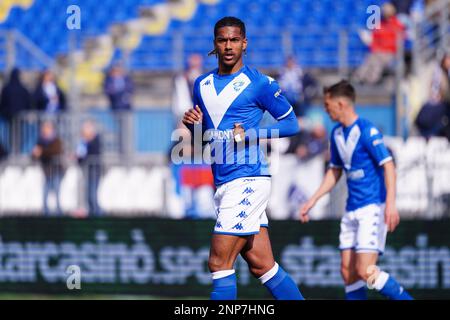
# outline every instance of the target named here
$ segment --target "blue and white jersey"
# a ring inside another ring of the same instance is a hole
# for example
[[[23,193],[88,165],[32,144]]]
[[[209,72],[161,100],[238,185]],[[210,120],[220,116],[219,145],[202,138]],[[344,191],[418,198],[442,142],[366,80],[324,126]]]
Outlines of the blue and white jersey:
[[[358,118],[350,127],[344,127],[340,124],[334,127],[331,134],[330,144],[331,154],[330,166],[343,168],[347,176],[348,196],[346,208],[347,211],[352,211],[370,204],[379,204],[385,202],[386,194],[384,179],[384,172],[382,165],[387,162],[393,160],[384,143],[382,135],[376,127],[370,122],[364,119]]]
[[[220,185],[241,177],[264,176],[270,176],[265,158],[260,149],[259,142],[253,145],[245,144],[245,148],[239,149],[234,142],[232,132],[235,123],[240,123],[246,132],[250,129],[257,129],[265,111],[269,112],[275,119],[280,120],[288,116],[293,110],[286,98],[281,95],[281,91],[276,81],[254,69],[244,66],[238,72],[228,75],[219,75],[217,69],[203,75],[196,80],[193,91],[194,105],[198,105],[203,113],[203,130],[207,132],[208,140],[211,146],[211,157],[215,159],[212,164],[212,168],[215,184]]]

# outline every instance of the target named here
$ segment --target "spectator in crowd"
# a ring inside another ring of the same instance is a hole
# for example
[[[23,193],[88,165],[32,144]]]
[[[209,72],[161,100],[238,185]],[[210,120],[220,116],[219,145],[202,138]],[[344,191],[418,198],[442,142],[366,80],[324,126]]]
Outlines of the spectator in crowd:
[[[309,109],[311,101],[317,93],[317,82],[310,74],[304,71],[293,56],[289,56],[287,59],[284,67],[280,73],[278,81],[285,97],[286,97],[292,106],[297,117],[304,117]]]
[[[174,90],[172,98],[172,110],[178,122],[182,118],[184,114],[193,104],[193,88],[195,80],[204,72],[203,67],[203,57],[199,54],[191,54],[188,58],[187,63],[187,67],[184,72],[177,75],[174,80]]]
[[[20,77],[20,71],[17,67],[11,71],[9,79],[2,88],[0,100],[0,115],[6,122],[8,124],[10,135],[9,134],[11,148],[14,148],[13,143],[19,140],[20,136],[19,127],[13,126],[13,122],[17,115],[24,111],[31,109],[31,96],[28,90],[22,83]],[[6,152],[6,147],[4,151]]]
[[[64,169],[62,164],[63,144],[61,139],[57,135],[54,123],[52,121],[46,120],[41,125],[40,135],[36,144],[32,151],[32,158],[40,161],[41,163],[45,178],[44,191],[44,214],[47,216],[52,214],[48,205],[48,199],[51,191],[55,192],[56,197],[56,214],[61,216],[62,212],[60,202],[59,191]]]
[[[391,2],[394,6],[398,15],[409,15],[411,11],[411,9],[415,1],[416,0],[391,0]]]
[[[8,154],[7,150],[6,149],[2,143],[0,141],[0,162],[1,162],[7,158]]]
[[[390,3],[385,3],[382,7],[382,18],[379,29],[378,27],[372,32],[367,41],[370,45],[370,52],[361,66],[354,72],[354,81],[361,84],[375,85],[382,79],[383,73],[391,67],[395,61],[397,50],[397,36],[404,38],[404,27],[396,16],[396,8]]]
[[[11,71],[9,79],[2,88],[0,102],[0,114],[6,121],[11,122],[14,118],[14,117],[22,111],[29,110],[31,107],[31,97],[29,92],[26,87],[22,83],[20,77],[20,70],[17,68],[15,68]]]
[[[433,73],[427,102],[423,105],[416,118],[415,123],[419,130],[422,136],[427,138],[431,136],[446,136],[450,141],[450,126],[449,122],[450,116],[450,53],[446,52],[442,57],[439,64],[437,64]]]
[[[327,150],[328,146],[328,142],[326,134],[326,128],[321,124],[317,123],[313,124],[309,130],[303,130],[296,135],[290,138],[290,143],[286,153],[290,153],[295,154],[300,161],[307,161],[312,158],[316,156],[323,155]]]
[[[110,109],[113,111],[128,111],[132,109],[132,96],[134,88],[132,80],[130,76],[126,74],[124,69],[120,64],[115,64],[108,72],[104,82],[104,92],[108,97],[110,104]]]
[[[50,70],[46,70],[41,76],[37,86],[34,93],[34,98],[35,108],[40,111],[43,111],[49,114],[55,115],[66,110],[66,99],[64,94],[57,84],[54,74]]]
[[[114,115],[118,129],[118,150],[120,154],[127,153],[129,144],[127,140],[127,134],[132,130],[131,125],[131,114],[128,112],[132,110],[132,97],[134,89],[133,81],[120,64],[115,64],[108,72],[104,82],[104,92],[108,97],[110,104],[110,108]]]
[[[102,167],[101,166],[101,139],[94,122],[90,120],[83,122],[81,130],[81,140],[78,145],[76,152],[78,162],[82,168],[85,184],[86,200],[88,207],[88,215],[99,216],[103,213],[98,204],[97,192],[100,180]]]

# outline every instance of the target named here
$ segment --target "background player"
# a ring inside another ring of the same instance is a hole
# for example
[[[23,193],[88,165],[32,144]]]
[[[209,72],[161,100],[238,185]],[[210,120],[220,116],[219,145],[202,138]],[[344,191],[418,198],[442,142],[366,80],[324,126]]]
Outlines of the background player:
[[[392,299],[401,300],[412,299],[409,295],[397,282],[391,275],[371,267],[376,265],[378,254],[382,254],[384,250],[387,230],[393,232],[399,222],[399,216],[395,202],[396,185],[395,168],[393,160],[384,144],[382,135],[370,122],[359,117],[354,111],[355,91],[351,84],[344,80],[324,90],[325,106],[326,111],[332,120],[340,123],[332,129],[330,141],[331,156],[330,165],[321,185],[315,193],[300,210],[300,219],[304,222],[309,221],[308,212],[324,194],[328,193],[336,184],[344,169],[347,177],[348,195],[346,211],[341,221],[340,241],[341,257],[341,273],[345,283],[346,298],[350,300],[359,299],[367,299],[366,284],[369,278],[373,279],[372,286],[382,294]]]
[[[233,267],[238,254],[242,255],[249,265],[250,272],[262,282],[276,299],[284,299],[299,300],[303,298],[293,280],[274,260],[267,229],[268,221],[265,211],[270,193],[271,181],[267,167],[263,165],[263,157],[259,144],[259,133],[267,132],[269,138],[276,135],[283,137],[295,134],[300,130],[292,107],[282,95],[278,85],[274,80],[243,64],[242,56],[247,47],[245,24],[235,17],[225,17],[216,23],[214,29],[214,49],[212,53],[218,57],[218,68],[199,77],[194,84],[194,108],[185,113],[183,122],[193,133],[195,124],[201,125],[203,132],[208,132],[210,137],[211,155],[216,160],[211,164],[217,190],[214,197],[217,219],[212,238],[208,269],[212,272],[213,284],[211,299],[236,299],[237,292],[235,271]],[[259,128],[260,121],[266,109],[277,121],[274,125],[264,128]],[[249,132],[253,133],[254,139],[249,138]]]

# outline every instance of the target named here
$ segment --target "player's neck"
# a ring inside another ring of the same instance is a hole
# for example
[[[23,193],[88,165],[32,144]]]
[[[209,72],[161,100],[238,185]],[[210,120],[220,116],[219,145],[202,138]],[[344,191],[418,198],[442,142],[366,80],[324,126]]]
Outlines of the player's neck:
[[[358,118],[358,115],[356,113],[352,112],[343,117],[340,122],[344,127],[348,127],[352,125]]]
[[[218,73],[220,75],[228,75],[233,74],[239,71],[243,66],[244,65],[242,59],[235,64],[236,65],[231,66],[227,66],[223,64],[219,64],[219,68]]]

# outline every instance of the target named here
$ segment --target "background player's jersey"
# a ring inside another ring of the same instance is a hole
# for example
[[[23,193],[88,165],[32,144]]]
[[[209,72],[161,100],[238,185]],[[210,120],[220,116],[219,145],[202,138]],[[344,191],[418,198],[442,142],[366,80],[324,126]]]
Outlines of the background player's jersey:
[[[260,176],[270,176],[268,169],[258,143],[251,146],[247,143],[244,149],[240,149],[234,142],[232,132],[235,123],[240,123],[246,131],[252,128],[257,129],[266,109],[275,119],[280,120],[288,116],[292,109],[286,98],[281,95],[281,91],[275,80],[244,65],[238,72],[230,75],[219,75],[217,69],[203,75],[196,80],[194,87],[194,104],[199,106],[203,114],[203,130],[207,132],[211,147],[211,155],[216,163],[212,162],[212,170],[216,186],[241,177]]]
[[[382,135],[372,123],[364,119],[358,118],[350,127],[344,127],[340,124],[334,127],[331,134],[330,144],[331,154],[330,167],[343,167],[347,176],[348,196],[346,210],[351,211],[358,209],[369,204],[385,202],[386,194],[384,179],[384,171],[381,166],[392,159],[392,158],[383,141]]]

